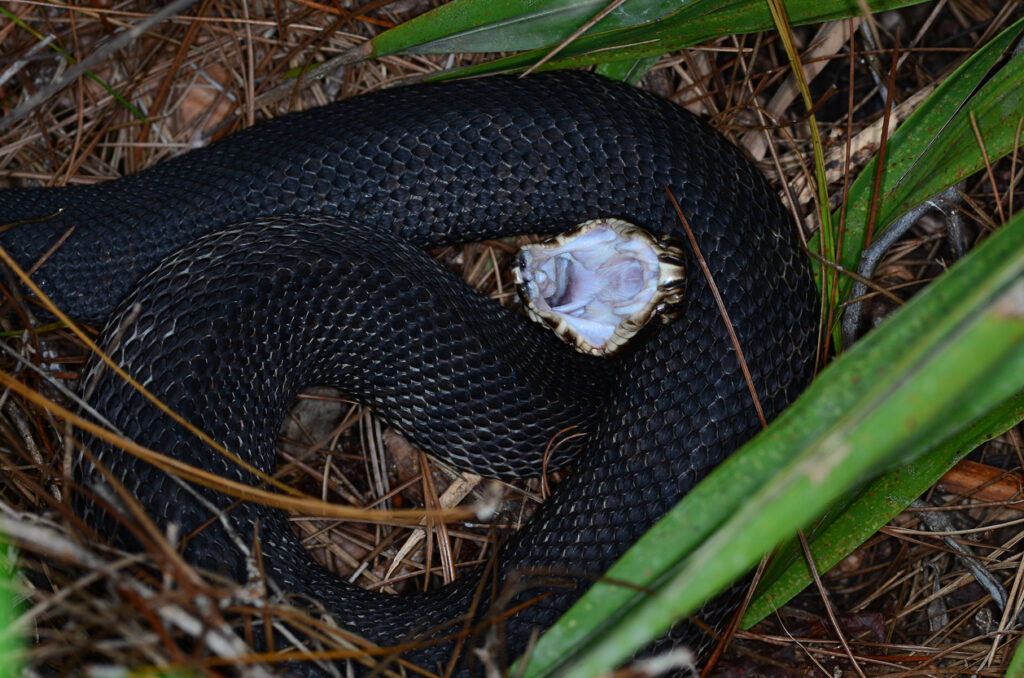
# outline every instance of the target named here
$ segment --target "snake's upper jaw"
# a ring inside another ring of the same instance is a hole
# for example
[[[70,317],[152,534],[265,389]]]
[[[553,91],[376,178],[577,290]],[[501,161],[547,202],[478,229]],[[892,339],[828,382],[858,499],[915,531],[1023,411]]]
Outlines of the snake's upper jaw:
[[[656,238],[645,230],[618,219],[595,219],[544,243],[522,247],[512,272],[530,318],[552,327],[555,333],[583,353],[599,356],[611,356],[654,317],[670,318],[675,307],[683,298],[685,279],[684,255],[677,241],[667,237]]]

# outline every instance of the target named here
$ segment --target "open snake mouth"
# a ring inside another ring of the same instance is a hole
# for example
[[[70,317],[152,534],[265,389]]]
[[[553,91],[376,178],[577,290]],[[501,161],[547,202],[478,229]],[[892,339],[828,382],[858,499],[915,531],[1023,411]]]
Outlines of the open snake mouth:
[[[674,308],[682,301],[685,282],[684,255],[679,242],[669,237],[657,237],[621,219],[592,219],[546,242],[522,247],[513,269],[513,275],[527,311],[531,318],[552,328],[558,336],[581,352],[598,356],[612,356],[656,315],[667,321],[673,317]]]

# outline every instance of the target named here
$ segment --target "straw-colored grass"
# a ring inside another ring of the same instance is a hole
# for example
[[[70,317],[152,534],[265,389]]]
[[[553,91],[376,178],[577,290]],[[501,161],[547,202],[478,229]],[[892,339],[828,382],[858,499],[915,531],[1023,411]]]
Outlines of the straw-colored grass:
[[[0,20],[0,114],[13,112],[33,95],[52,86],[57,92],[0,133],[0,186],[85,184],[129,174],[271,116],[375,90],[412,77],[485,59],[479,55],[392,57],[350,66],[318,81],[299,82],[271,104],[257,108],[254,101],[283,83],[294,69],[325,60],[434,5],[424,0],[349,2],[200,2],[113,51],[105,46],[117,29],[143,21],[151,10],[110,3],[70,4],[6,0]],[[924,519],[925,511],[946,517],[988,570],[1019,598],[1022,562],[1019,544],[1024,459],[1019,428],[986,445],[924,498],[931,507],[909,510],[821,579],[840,628],[826,614],[821,591],[810,588],[776,616],[737,637],[715,671],[794,675],[858,671],[873,675],[1000,675],[1014,645],[999,635],[1001,611]],[[229,612],[263,614],[246,591],[204,580],[169,552],[130,556],[107,549],[68,509],[68,470],[76,433],[61,417],[11,388],[0,394],[0,528],[18,548],[0,556],[2,568],[16,563],[24,573],[15,576],[29,667],[41,672],[82,673],[91,667],[173,665],[215,672],[214,657],[237,655],[239,639],[223,623]],[[504,500],[494,525],[450,524],[443,530],[295,516],[293,525],[316,558],[367,588],[395,593],[438,586],[493,555],[495,535],[523,523],[546,491],[540,480],[513,489],[428,464],[425,455],[384,430],[371,414],[328,389],[301,396],[281,433],[279,479],[325,500],[365,508],[441,507]],[[831,206],[839,204],[848,181],[924,95],[969,52],[1017,18],[1010,3],[962,0],[915,6],[860,25],[846,22],[796,29],[794,36],[807,70],[823,141]],[[659,60],[642,85],[704,116],[753,156],[783,195],[807,237],[818,227],[808,125],[780,40],[772,34],[728,38]],[[65,388],[73,392],[88,349],[72,332],[54,327],[25,332],[8,311],[15,298],[4,306],[5,346],[0,369],[45,398],[74,409]],[[952,259],[942,222],[929,215],[887,253],[873,279],[898,298],[906,298],[941,272]],[[968,246],[1014,211],[1022,166],[1019,157],[1002,160],[965,185],[963,211]],[[438,258],[503,304],[513,301],[504,267],[513,246],[501,241],[438,251]],[[866,326],[889,314],[893,299],[874,292],[867,297]],[[855,668],[836,638],[842,633],[858,660]],[[89,75],[68,76],[87,57]]]

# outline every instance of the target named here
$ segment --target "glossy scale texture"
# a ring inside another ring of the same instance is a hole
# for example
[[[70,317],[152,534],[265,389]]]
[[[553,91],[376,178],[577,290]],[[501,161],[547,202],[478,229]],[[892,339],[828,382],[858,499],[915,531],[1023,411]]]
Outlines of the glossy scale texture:
[[[34,277],[72,316],[105,320],[145,273],[152,272],[111,318],[105,335],[115,357],[168,404],[238,454],[269,472],[282,408],[300,387],[332,382],[369,403],[417,444],[461,466],[504,475],[536,473],[547,440],[565,425],[580,424],[589,433],[569,478],[500,552],[500,582],[519,570],[602,572],[715,465],[761,428],[747,387],[706,281],[691,260],[679,320],[647,330],[620,358],[602,362],[571,356],[558,342],[466,289],[415,248],[528,232],[554,233],[595,217],[619,217],[654,232],[683,235],[664,189],[669,186],[681,204],[726,303],[766,414],[776,415],[810,379],[817,310],[809,269],[786,213],[769,185],[736,148],[688,112],[652,95],[589,74],[560,72],[523,78],[492,78],[389,90],[274,119],[130,177],[89,187],[9,190],[0,194],[0,223],[62,214],[0,234],[0,244],[29,266],[72,224],[76,230]],[[244,504],[190,540],[184,552],[197,564],[245,580],[244,556],[231,537],[251,543],[257,518],[265,571],[285,593],[323,605],[339,624],[383,644],[465,615],[477,583],[471,575],[442,590],[409,598],[373,594],[351,587],[312,563],[279,512]],[[144,403],[132,390],[95,365],[86,381],[96,385],[90,400],[110,421],[143,444],[241,480],[252,480]],[[161,525],[179,521],[185,535],[231,501],[202,490],[200,502],[181,483],[113,448],[91,440],[93,448]],[[581,579],[524,609],[506,622],[507,656],[515,658],[535,628],[546,629],[587,587]],[[452,646],[443,644],[408,655],[430,670],[442,667]],[[114,530],[108,517],[80,497],[78,508],[104,530]],[[89,487],[102,488],[94,469],[83,464],[77,475]],[[539,594],[544,582],[511,602]]]

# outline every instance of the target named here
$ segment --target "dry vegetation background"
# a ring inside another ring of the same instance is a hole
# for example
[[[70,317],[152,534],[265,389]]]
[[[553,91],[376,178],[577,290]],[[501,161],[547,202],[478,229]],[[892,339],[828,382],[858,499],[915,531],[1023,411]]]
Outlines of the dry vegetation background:
[[[160,8],[142,3],[95,1],[78,4],[6,0],[0,18],[0,113],[6,114],[56,82],[63,86],[0,136],[0,187],[96,182],[137,171],[265,118],[386,87],[446,68],[481,61],[486,55],[391,57],[341,68],[324,78],[267,94],[288,80],[288,70],[330,58],[435,5],[430,1],[270,0],[250,2],[203,0],[113,51],[104,46],[119,29],[137,23]],[[1019,427],[980,449],[924,498],[925,505],[909,510],[822,578],[839,627],[828,621],[821,593],[811,588],[772,618],[739,636],[713,671],[718,675],[838,675],[838,671],[880,675],[1001,675],[1019,636],[1020,622],[993,602],[992,592],[964,567],[949,542],[967,544],[1016,607],[1021,599],[1020,496],[1024,463]],[[163,581],[138,565],[138,558],[106,550],[68,513],[67,472],[73,430],[9,390],[0,395],[0,513],[16,547],[1,564],[25,568],[18,580],[29,631],[28,659],[32,672],[61,675],[104,667],[174,663],[216,673],[208,658],[233,652],[230,641],[200,631],[218,618],[202,601],[226,599],[239,611],[245,595],[200,583],[186,572],[168,567]],[[1020,5],[992,0],[940,0],[860,21],[796,29],[827,146],[833,205],[840,203],[844,184],[880,146],[887,99],[890,130],[968,54],[1021,15]],[[804,112],[777,35],[728,37],[659,60],[642,85],[705,116],[758,161],[809,233],[816,223]],[[427,464],[424,455],[385,433],[368,413],[329,390],[301,397],[280,438],[281,477],[323,498],[366,508],[450,505],[490,499],[492,485]],[[486,527],[457,522],[424,540],[422,530],[295,517],[294,525],[315,556],[368,588],[400,591],[438,585],[491,555],[493,532]],[[7,319],[2,367],[51,398],[66,401],[57,384],[73,389],[87,349],[60,327],[25,333]],[[888,252],[875,274],[876,282],[906,299],[953,261],[943,219],[928,215]],[[971,178],[963,191],[962,215],[968,248],[1012,212],[1021,166],[1020,158],[996,162],[991,176]],[[513,246],[507,243],[485,243],[437,253],[442,260],[496,298],[511,301],[502,265]],[[517,526],[546,491],[538,481],[506,490],[498,530]],[[872,294],[867,312],[869,325],[891,312],[894,303]],[[72,63],[93,56],[92,77],[72,77]]]

